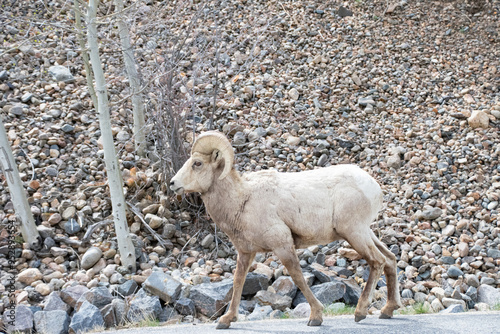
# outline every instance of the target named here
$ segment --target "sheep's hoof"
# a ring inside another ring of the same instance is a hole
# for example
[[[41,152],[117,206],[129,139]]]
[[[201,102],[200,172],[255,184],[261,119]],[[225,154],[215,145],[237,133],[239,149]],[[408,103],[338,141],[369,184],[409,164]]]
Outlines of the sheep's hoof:
[[[309,321],[307,325],[310,326],[320,326],[322,324],[322,320],[320,319],[313,319],[309,320]]]
[[[216,325],[216,329],[228,329],[230,326],[230,324],[222,323],[223,322],[218,322],[217,327]]]
[[[391,319],[392,317],[392,315],[384,314],[386,313],[381,313],[379,317],[381,319]]]
[[[355,322],[360,322],[360,321],[365,319],[366,317],[366,315],[355,315]]]

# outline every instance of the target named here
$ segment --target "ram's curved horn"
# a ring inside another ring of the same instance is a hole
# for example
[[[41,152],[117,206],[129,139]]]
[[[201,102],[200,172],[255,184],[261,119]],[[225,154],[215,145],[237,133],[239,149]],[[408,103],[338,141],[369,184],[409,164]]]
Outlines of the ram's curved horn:
[[[198,152],[204,154],[210,154],[216,149],[220,151],[224,160],[225,166],[223,171],[219,177],[219,181],[220,180],[226,177],[232,169],[234,161],[234,153],[231,144],[227,138],[221,133],[217,131],[207,131],[198,136],[195,142],[192,147],[191,154]]]

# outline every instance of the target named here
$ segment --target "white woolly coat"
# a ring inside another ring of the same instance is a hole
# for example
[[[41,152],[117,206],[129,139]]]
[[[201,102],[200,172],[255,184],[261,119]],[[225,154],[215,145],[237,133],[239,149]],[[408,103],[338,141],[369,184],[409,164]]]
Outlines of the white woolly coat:
[[[354,235],[360,225],[369,225],[376,217],[378,212],[382,207],[383,196],[380,186],[370,175],[355,165],[338,165],[325,168],[297,173],[279,173],[275,171],[262,171],[239,175],[234,169],[225,179],[216,181],[208,191],[202,194],[208,213],[223,231],[230,237],[234,244],[249,252],[261,252],[274,250],[282,241],[283,245],[289,244],[291,237],[296,248],[302,248],[312,245],[329,243],[333,240],[342,239],[344,235]]]

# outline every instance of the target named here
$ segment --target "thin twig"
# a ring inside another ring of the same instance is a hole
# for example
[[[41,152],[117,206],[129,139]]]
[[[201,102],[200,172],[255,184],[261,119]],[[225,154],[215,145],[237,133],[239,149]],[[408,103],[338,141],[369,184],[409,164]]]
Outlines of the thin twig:
[[[215,35],[216,43],[215,65],[215,84],[213,98],[213,107],[212,112],[210,116],[209,126],[209,130],[213,130],[214,115],[216,111],[217,107],[216,100],[217,102],[217,96],[219,83],[218,79],[219,65],[219,59],[220,43],[218,33],[219,35],[219,28],[217,24],[217,21],[216,16],[214,19],[216,27],[216,37]]]
[[[386,16],[385,15],[389,7],[389,0],[386,0],[386,6],[384,11],[382,15],[382,16]]]
[[[110,218],[109,220],[105,220],[94,224],[89,227],[88,228],[84,236],[81,241],[82,243],[82,245],[88,244],[90,238],[92,234],[96,229],[107,225],[114,222]]]
[[[215,257],[219,256],[218,255],[219,250],[218,245],[218,239],[217,230],[217,226],[215,223],[214,231],[215,229],[214,238],[215,236],[216,250]]]
[[[180,251],[177,257],[177,263],[179,263],[180,257],[184,252],[184,250],[187,246],[190,243],[191,239],[195,238],[201,231],[202,230],[198,230],[195,234],[188,239]]]
[[[32,169],[32,176],[30,182],[34,180],[35,176],[35,167],[32,160],[25,151],[22,147],[19,147],[19,148],[30,162]]]
[[[157,233],[150,227],[144,219],[141,212],[140,212],[138,208],[128,201],[126,202],[130,209],[141,221],[146,228],[155,238],[158,241],[162,247],[166,248],[167,246],[165,240]]]

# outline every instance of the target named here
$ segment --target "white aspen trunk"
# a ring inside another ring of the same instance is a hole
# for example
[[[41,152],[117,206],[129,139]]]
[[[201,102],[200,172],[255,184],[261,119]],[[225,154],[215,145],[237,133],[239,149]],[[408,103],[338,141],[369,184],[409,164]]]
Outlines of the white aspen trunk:
[[[126,216],[126,207],[123,190],[123,182],[114,145],[111,129],[109,106],[108,102],[106,84],[99,54],[99,48],[97,38],[97,31],[96,16],[98,0],[90,0],[88,10],[88,38],[92,68],[94,73],[98,103],[98,108],[99,120],[104,151],[104,156],[112,205],[112,210],[115,228],[122,265],[126,267],[132,272],[136,272],[136,265],[135,250],[129,232]]]
[[[135,146],[136,152],[140,157],[145,157],[145,126],[144,105],[141,92],[140,94],[141,86],[139,76],[136,65],[133,49],[131,45],[129,31],[123,15],[124,6],[122,0],[114,0],[116,8],[117,18],[117,24],[122,47],[122,51],[126,70],[132,92],[132,101],[133,109]]]
[[[0,157],[1,167],[8,184],[9,190],[16,214],[17,214],[21,221],[21,231],[24,241],[29,244],[30,248],[37,249],[41,244],[41,238],[38,231],[28,202],[26,197],[26,193],[16,165],[15,160],[7,136],[3,121],[0,124]]]
[[[81,15],[80,8],[78,4],[78,0],[74,0],[74,8],[75,22],[77,39],[80,46],[82,59],[83,59],[86,76],[87,85],[89,90],[89,93],[92,99],[94,107],[97,112],[97,99],[93,84],[93,77],[92,72],[90,68],[90,63],[88,54],[86,48],[81,22]]]

